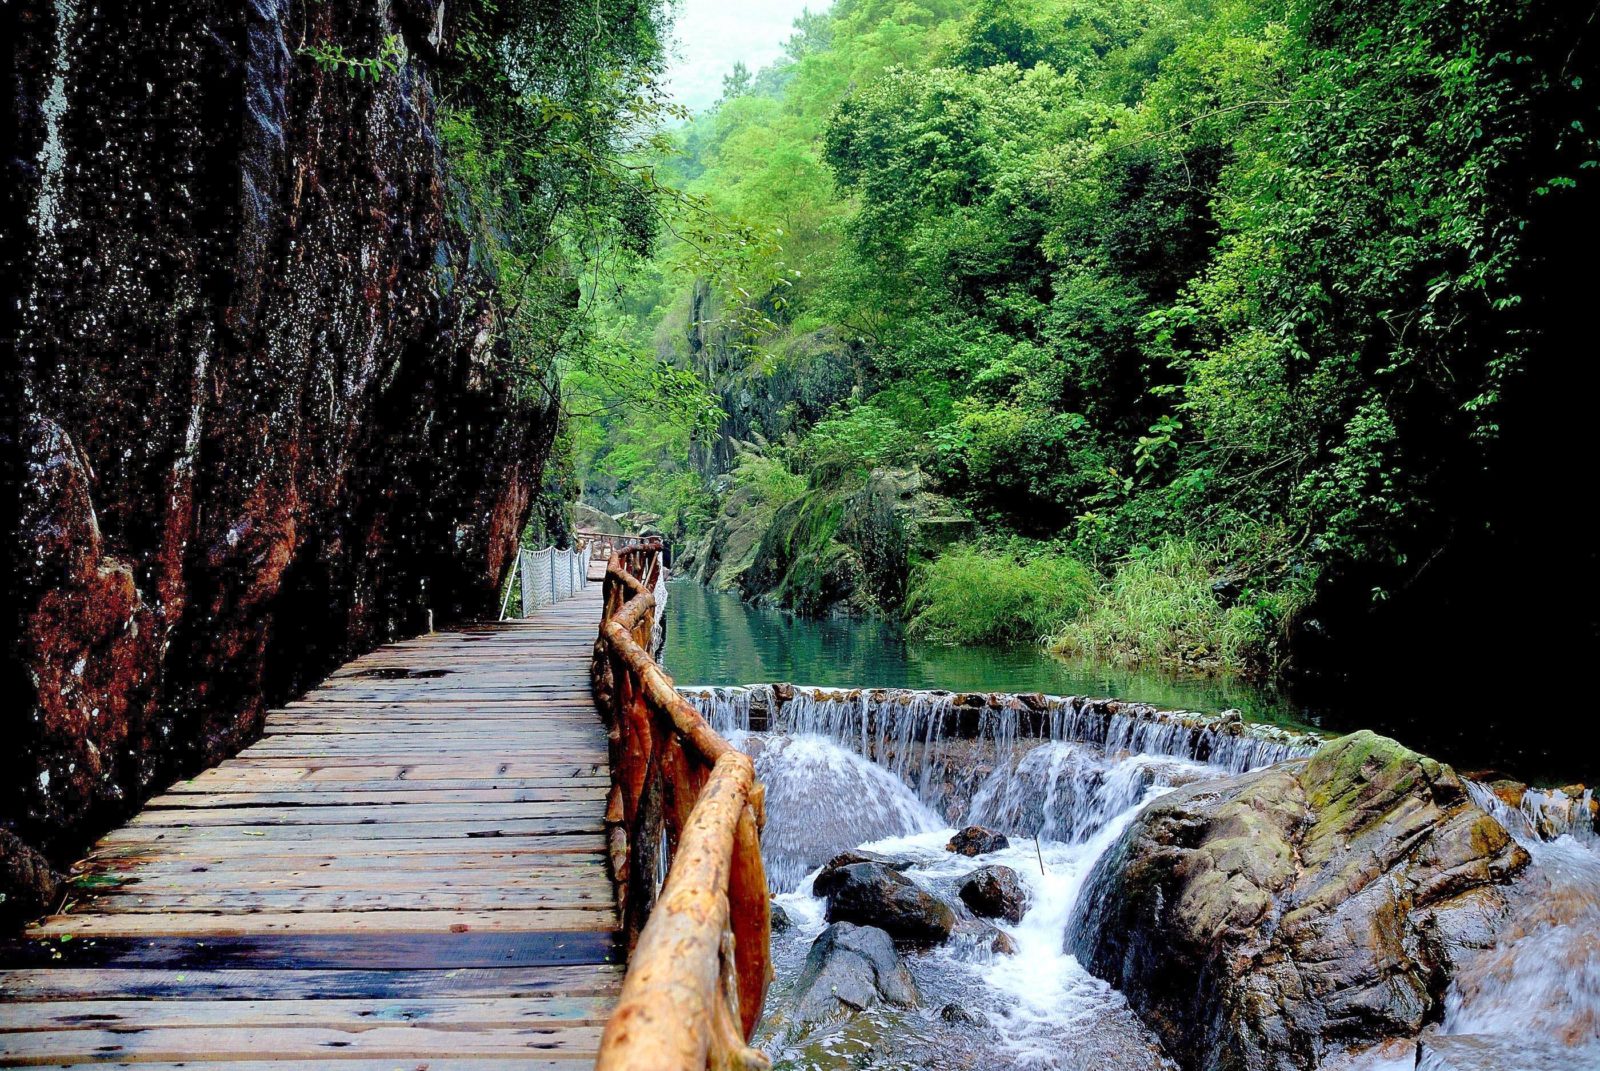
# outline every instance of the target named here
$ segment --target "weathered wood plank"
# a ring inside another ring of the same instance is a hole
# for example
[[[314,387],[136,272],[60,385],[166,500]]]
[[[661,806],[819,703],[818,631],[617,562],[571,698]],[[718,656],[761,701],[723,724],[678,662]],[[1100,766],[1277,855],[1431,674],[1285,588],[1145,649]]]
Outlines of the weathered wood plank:
[[[534,1058],[479,1058],[459,1059],[424,1055],[419,1059],[343,1059],[331,1054],[322,1058],[294,1060],[292,1066],[310,1071],[580,1071],[593,1054],[555,1053]],[[97,1059],[90,1063],[101,1071],[282,1071],[283,1063],[243,1059],[218,1061],[185,1059],[180,1062],[154,1060],[135,1063]],[[49,1066],[81,1066],[56,1060],[49,1062]]]
[[[292,1063],[335,1056],[410,1060],[434,1054],[463,1058],[498,1057],[560,1053],[579,1059],[593,1059],[598,1047],[600,1028],[587,1026],[524,1026],[510,1029],[488,1028],[464,1030],[392,1025],[344,1029],[211,1026],[200,1028],[179,1028],[136,1031],[82,1030],[0,1034],[0,1066],[57,1066],[117,1059],[136,1062],[242,1057]]]
[[[531,621],[420,638],[358,658],[301,699],[268,714],[264,739],[220,766],[169,788],[125,826],[105,836],[74,869],[65,910],[0,943],[0,1064],[259,1071],[289,1066],[357,1071],[425,1067],[445,1071],[574,1070],[590,1062],[621,983],[622,950],[604,853],[604,814],[609,787],[606,736],[590,701],[587,667],[599,610],[598,588]]]
[[[598,996],[613,998],[620,988],[624,967],[620,964],[586,964],[558,966],[395,970],[337,969],[228,969],[60,968],[0,971],[0,999],[10,1005],[32,1001],[68,1001],[114,996],[120,999],[176,1000],[197,999],[258,1000],[384,999],[435,998],[445,995],[518,998]]]
[[[321,911],[281,912],[227,911],[208,909],[165,913],[155,916],[136,914],[50,915],[30,927],[29,934],[37,938],[68,937],[74,941],[97,937],[135,937],[147,934],[166,936],[224,936],[290,934],[443,934],[473,931],[495,933],[563,932],[613,929],[618,925],[608,905],[605,910],[556,908],[546,909],[523,908],[499,911],[446,911],[426,910],[373,912]]]
[[[210,1026],[220,1023],[235,1027],[247,1026],[353,1028],[366,1024],[439,1025],[507,1029],[528,1025],[595,1025],[604,1021],[611,1001],[593,997],[479,998],[420,998],[405,1000],[340,999],[312,1000],[288,999],[244,1000],[191,999],[176,1001],[154,1001],[115,999],[79,1000],[26,1004],[6,1008],[0,1016],[0,1033],[83,1029],[116,1030]]]

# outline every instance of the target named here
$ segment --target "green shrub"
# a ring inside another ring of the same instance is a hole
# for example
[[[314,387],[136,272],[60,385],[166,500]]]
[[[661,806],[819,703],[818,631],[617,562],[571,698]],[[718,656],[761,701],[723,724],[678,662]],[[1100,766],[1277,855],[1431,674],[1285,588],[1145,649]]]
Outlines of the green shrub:
[[[907,600],[910,633],[916,637],[946,644],[983,643],[1038,643],[1055,634],[1090,602],[1095,592],[1094,573],[1076,559],[1061,553],[1042,553],[1028,559],[1012,550],[989,550],[965,544],[950,548],[934,560],[916,567]]]
[[[1251,600],[1224,609],[1212,589],[1216,562],[1208,548],[1189,540],[1171,540],[1130,559],[1119,568],[1087,612],[1063,626],[1052,645],[1061,651],[1123,662],[1161,662],[1199,669],[1239,670],[1258,665],[1265,659],[1273,618]]]

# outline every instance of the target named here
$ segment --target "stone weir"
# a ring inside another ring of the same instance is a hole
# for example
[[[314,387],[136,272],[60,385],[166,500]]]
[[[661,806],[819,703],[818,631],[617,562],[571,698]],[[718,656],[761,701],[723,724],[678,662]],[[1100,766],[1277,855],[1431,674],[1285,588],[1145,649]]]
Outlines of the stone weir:
[[[679,690],[723,733],[760,732],[822,735],[876,762],[906,782],[923,802],[952,819],[966,813],[976,794],[997,770],[1015,770],[1026,753],[1046,743],[1086,747],[1106,757],[1136,754],[1159,756],[1240,772],[1311,754],[1324,740],[1314,733],[1247,721],[1235,710],[1216,714],[1164,710],[1137,702],[1032,693],[960,693],[932,690],[874,689],[827,689],[778,683],[730,687],[684,687]]]

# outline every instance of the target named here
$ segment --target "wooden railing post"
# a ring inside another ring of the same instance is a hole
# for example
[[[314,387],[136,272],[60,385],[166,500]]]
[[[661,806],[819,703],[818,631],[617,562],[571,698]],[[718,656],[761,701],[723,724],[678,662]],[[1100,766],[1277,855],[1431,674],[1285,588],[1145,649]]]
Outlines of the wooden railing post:
[[[678,693],[670,677],[652,659],[649,648],[654,622],[656,584],[665,575],[660,541],[630,541],[612,552],[604,583],[602,620],[592,662],[594,698],[608,724],[613,784],[607,807],[608,853],[631,957],[617,1011],[605,1028],[596,1067],[607,1071],[702,1071],[707,1068],[768,1068],[767,1057],[747,1045],[758,1024],[771,977],[769,892],[759,846],[765,799],[750,758],[728,744]],[[669,862],[658,890],[659,866]]]

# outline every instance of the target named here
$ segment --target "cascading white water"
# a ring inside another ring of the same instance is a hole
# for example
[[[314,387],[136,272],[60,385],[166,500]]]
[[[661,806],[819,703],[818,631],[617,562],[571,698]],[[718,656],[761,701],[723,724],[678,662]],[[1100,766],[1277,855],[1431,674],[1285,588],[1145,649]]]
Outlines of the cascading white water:
[[[1154,785],[1172,787],[1225,774],[1227,770],[1190,761],[1137,753],[1115,761],[1108,760],[1106,752],[1090,745],[1049,742],[1026,751],[1013,763],[1000,764],[973,796],[965,821],[1001,829],[1030,830],[1041,839],[1069,842],[1083,842],[1140,802]]]
[[[1559,1044],[1564,1067],[1600,1067],[1600,837],[1596,837],[1588,790],[1576,798],[1554,791],[1527,790],[1514,808],[1499,798],[1487,787],[1469,782],[1469,790],[1478,804],[1500,821],[1533,858],[1529,869],[1510,891],[1510,912],[1494,947],[1459,970],[1447,995],[1443,1033],[1451,1035],[1490,1035],[1504,1038],[1513,1046],[1535,1038]]]
[[[944,692],[840,690],[762,686],[684,690],[705,717],[754,753],[769,796],[764,846],[773,883],[797,927],[777,955],[781,973],[794,970],[823,924],[823,904],[809,895],[811,873],[838,850],[858,846],[910,859],[907,875],[953,903],[962,878],[980,864],[1000,864],[1014,869],[1028,891],[1028,908],[1019,925],[996,923],[1016,944],[1015,955],[994,956],[983,942],[958,942],[911,958],[911,966],[931,1007],[948,1002],[988,1023],[1006,1045],[1005,1065],[1128,1071],[1169,1066],[1155,1053],[1152,1037],[1116,990],[1089,975],[1062,947],[1062,937],[1096,859],[1118,838],[1144,802],[1173,788],[1309,754],[1316,738],[1218,717],[1069,697],[952,695]],[[1476,801],[1505,825],[1534,858],[1526,875],[1509,889],[1510,909],[1497,946],[1458,966],[1440,1033],[1487,1035],[1489,1044],[1546,1039],[1561,1046],[1562,1066],[1600,1066],[1600,840],[1594,832],[1590,795],[1529,790],[1511,807],[1485,786],[1468,784]],[[974,859],[944,850],[954,825],[988,825],[1012,836],[1011,847]],[[846,1045],[835,1026],[768,1040],[798,1067],[805,1045]],[[1364,1071],[1414,1066],[1412,1047],[1358,1055]],[[932,1066],[952,1040],[947,1036],[925,1051],[905,1055],[909,1066]]]
[[[776,945],[781,989],[824,924],[822,902],[810,897],[811,878],[822,863],[844,848],[862,847],[911,859],[908,876],[958,904],[957,886],[976,866],[993,863],[1012,867],[1028,890],[1028,908],[1019,924],[996,923],[1016,945],[1015,955],[995,956],[985,940],[960,941],[914,957],[911,964],[930,1006],[951,1003],[986,1021],[1008,1046],[1007,1064],[1128,1071],[1167,1067],[1154,1053],[1154,1040],[1115,989],[1088,974],[1062,947],[1062,935],[1093,863],[1126,827],[1143,802],[1173,787],[1308,753],[1307,741],[1275,730],[1255,735],[1235,721],[1062,697],[960,697],[944,692],[873,692],[755,686],[747,688],[685,688],[684,693],[717,729],[754,755],[768,797],[763,846],[769,877],[796,929]],[[955,825],[984,824],[1012,836],[1011,847],[974,859],[944,850]],[[850,1046],[838,1037],[820,1040],[815,1032],[846,1029],[836,1024],[766,1041],[800,1067],[805,1046]],[[926,1054],[901,1054],[910,1067],[940,1059],[937,1045]]]
[[[940,829],[943,823],[895,775],[821,735],[808,733],[796,735],[746,736],[744,746],[755,754],[757,774],[766,790],[766,824],[763,834],[763,856],[771,888],[786,892],[796,889],[809,872],[841,850],[883,838]]]
[[[1156,760],[1164,756],[1195,767],[1234,773],[1309,754],[1318,741],[1308,734],[1244,723],[1236,716],[1209,716],[1078,697],[1005,695],[963,696],[934,691],[845,691],[795,686],[758,685],[734,688],[684,688],[683,693],[719,732],[745,732],[760,720],[770,733],[819,735],[878,763],[908,785],[921,801],[948,821],[1019,823],[1046,837],[1069,835],[1070,830],[1032,824],[1047,781],[1062,791],[1061,770],[1050,776],[1045,763],[1090,763],[1079,771],[1088,776],[1122,756],[1145,756],[1144,775],[1126,772],[1147,787]],[[1033,754],[1045,743],[1063,747],[1041,754]]]

